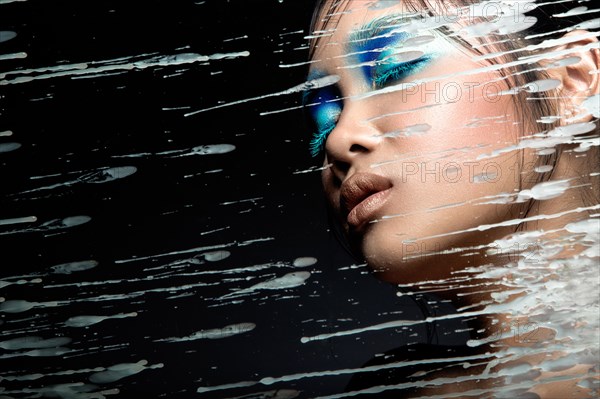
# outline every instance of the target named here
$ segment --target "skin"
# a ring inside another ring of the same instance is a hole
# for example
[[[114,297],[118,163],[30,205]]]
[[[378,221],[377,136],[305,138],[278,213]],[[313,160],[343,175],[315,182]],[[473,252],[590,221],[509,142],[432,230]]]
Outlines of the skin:
[[[333,36],[321,38],[313,58],[312,73],[334,74],[340,77],[337,87],[344,98],[342,114],[326,142],[322,181],[328,201],[352,244],[382,279],[396,283],[411,283],[452,277],[452,271],[496,261],[481,251],[466,257],[461,254],[427,256],[446,249],[483,246],[516,231],[517,225],[472,232],[460,231],[532,215],[526,213],[526,204],[482,204],[484,198],[531,188],[534,182],[532,167],[527,170],[522,165],[534,165],[538,157],[531,150],[507,152],[495,157],[477,160],[479,156],[516,144],[524,129],[512,96],[493,96],[499,91],[509,88],[498,72],[473,72],[489,65],[482,61],[473,61],[472,55],[439,38],[428,48],[438,52],[437,56],[419,71],[390,85],[421,79],[430,80],[413,91],[399,91],[360,98],[373,92],[373,86],[355,66],[358,62],[348,51],[349,36],[366,23],[384,15],[400,11],[401,6],[369,11],[364,2],[352,1],[338,22]],[[389,179],[393,184],[385,204],[370,217],[370,222],[357,227],[348,224],[340,203],[340,185],[356,173],[373,173]],[[581,70],[598,63],[598,54],[594,51],[592,59],[585,57],[580,66],[551,71],[553,77],[563,81],[561,89],[571,94],[597,91],[597,82],[581,81]],[[553,212],[580,205],[577,196],[570,192],[565,207],[565,198],[533,204],[535,213]],[[553,179],[580,177],[572,171],[583,163],[568,153],[557,166]],[[423,134],[393,137],[382,135],[418,124],[427,124],[432,127]],[[569,217],[558,221],[536,223],[534,228],[547,227],[573,220]],[[453,90],[457,86],[462,91],[459,99]],[[587,75],[584,79],[597,79],[596,75]]]
[[[554,168],[552,180],[570,179],[571,186],[578,186],[551,200],[506,204],[481,204],[481,199],[530,188],[534,183],[533,172],[523,165],[534,165],[538,158],[532,150],[505,152],[498,156],[478,160],[479,156],[516,144],[523,135],[534,133],[523,127],[511,95],[486,99],[485,82],[498,82],[501,91],[509,88],[498,72],[463,73],[491,65],[473,59],[471,54],[443,41],[434,46],[442,52],[418,72],[395,84],[418,79],[429,80],[415,92],[398,91],[369,96],[375,88],[355,66],[357,62],[348,52],[349,35],[368,21],[396,11],[393,6],[382,10],[368,10],[364,2],[352,1],[337,23],[334,35],[320,39],[311,66],[313,73],[339,76],[338,88],[343,98],[343,110],[326,143],[322,181],[328,201],[350,241],[380,278],[395,283],[408,284],[453,278],[453,272],[467,267],[506,261],[485,254],[485,246],[516,231],[541,230],[549,232],[545,239],[558,238],[553,232],[571,222],[589,217],[585,213],[474,232],[462,232],[477,227],[535,215],[549,215],[584,206],[582,192],[591,188],[597,191],[598,180],[585,180],[590,168],[587,157],[572,152],[573,148],[566,146]],[[598,48],[578,53],[576,47],[594,43],[594,37],[557,48],[563,50],[571,48],[581,61],[573,65],[549,70],[550,77],[561,81],[556,92],[566,98],[559,105],[559,114],[574,116],[580,99],[598,93],[598,75],[588,73],[600,64]],[[371,173],[386,177],[392,184],[384,204],[370,216],[370,222],[358,226],[348,221],[340,199],[342,184],[357,173]],[[459,288],[442,290],[436,294],[451,298],[457,307],[480,303],[490,298],[490,292],[504,289],[500,281],[462,281]],[[577,365],[561,374],[574,377],[566,382],[539,385],[531,390],[541,397],[551,397],[557,393],[583,397],[588,395],[575,385],[592,365]],[[386,133],[397,131],[417,124],[427,124],[432,127],[422,134],[385,137]],[[484,247],[466,257],[459,254],[430,255],[449,248]],[[461,99],[444,98],[443,87],[458,86],[464,90]],[[509,324],[510,319],[504,314],[478,320],[487,329],[490,319]],[[420,394],[440,394],[455,392],[456,386],[445,386]],[[553,340],[553,330],[541,328],[537,333],[545,343]],[[534,366],[545,359],[525,356],[518,360]],[[459,390],[483,388],[482,384],[467,384]],[[473,178],[487,171],[493,174],[478,182]],[[577,248],[566,248],[562,256],[573,256]],[[450,164],[461,171],[461,179],[448,169]],[[522,344],[503,340],[497,343],[508,347]],[[493,289],[480,293],[484,284]],[[591,116],[584,116],[578,122],[591,120]],[[436,377],[459,377],[460,373]],[[436,90],[439,98],[431,98]],[[422,93],[431,93],[424,100]],[[544,373],[539,378],[550,377]]]
[[[518,191],[521,179],[517,171],[521,159],[512,152],[487,160],[477,160],[478,156],[517,143],[520,125],[512,123],[517,115],[510,95],[494,98],[486,97],[486,90],[491,93],[508,88],[501,81],[490,88],[482,85],[500,77],[498,73],[486,72],[438,79],[427,83],[411,93],[397,92],[373,96],[365,99],[346,99],[340,119],[326,141],[324,165],[332,165],[321,174],[326,196],[345,230],[371,266],[386,280],[394,282],[413,282],[436,278],[447,278],[454,269],[479,263],[480,259],[444,256],[444,264],[431,265],[431,259],[423,254],[450,248],[486,244],[511,232],[514,228],[498,228],[490,231],[450,235],[436,238],[425,238],[468,229],[483,224],[491,224],[518,217],[523,206],[517,205],[473,205],[482,197]],[[368,10],[359,2],[353,2],[339,23],[333,36],[322,40],[315,54],[315,59],[321,60],[313,66],[324,73],[340,75],[339,90],[345,98],[372,92],[367,81],[354,68],[348,69],[355,61],[347,55],[344,44],[348,41],[348,34],[364,23],[394,10]],[[356,173],[374,173],[388,178],[393,184],[388,200],[373,216],[380,221],[355,228],[343,220],[339,197],[341,183]],[[456,74],[483,67],[467,55],[438,38],[436,47],[443,47],[443,53],[426,65],[422,70],[407,79],[413,80]],[[420,135],[381,137],[387,133],[426,122],[432,128]],[[369,121],[374,117],[414,109],[418,110]],[[487,172],[487,181],[477,182],[475,177]],[[479,119],[482,126],[475,128],[466,125]],[[535,162],[532,154],[526,154],[526,162]],[[461,95],[458,100],[456,94],[455,87],[460,87]],[[380,219],[387,215],[401,215],[385,220]],[[444,209],[436,209],[450,204],[460,205]],[[375,164],[387,161],[394,161],[381,166]],[[509,123],[494,123],[497,119]],[[422,105],[436,105],[425,109]]]

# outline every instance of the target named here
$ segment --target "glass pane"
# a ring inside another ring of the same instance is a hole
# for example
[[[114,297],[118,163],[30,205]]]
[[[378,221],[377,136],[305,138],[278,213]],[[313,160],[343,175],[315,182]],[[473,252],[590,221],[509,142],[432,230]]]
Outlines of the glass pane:
[[[116,398],[120,397],[217,398],[596,397],[599,389],[599,191],[598,176],[598,9],[573,2],[482,2],[318,1],[265,0],[114,2],[0,0],[0,172],[2,176],[0,214],[0,397]]]

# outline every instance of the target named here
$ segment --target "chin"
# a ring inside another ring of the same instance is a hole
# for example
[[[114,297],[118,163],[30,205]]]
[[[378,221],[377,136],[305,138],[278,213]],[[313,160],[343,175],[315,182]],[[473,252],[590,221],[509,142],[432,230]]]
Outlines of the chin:
[[[469,247],[492,239],[482,234],[465,237],[446,237],[409,241],[410,236],[398,233],[399,229],[394,229],[391,223],[387,226],[374,224],[359,238],[354,241],[366,262],[373,271],[376,277],[384,281],[396,284],[410,284],[428,281],[452,278],[455,271],[480,264],[483,259],[472,256],[464,256],[464,253],[442,254],[440,252],[454,248]],[[425,236],[430,234],[421,234]]]
[[[428,270],[432,266],[426,256],[421,253],[426,248],[421,241],[406,243],[408,236],[398,233],[399,230],[392,227],[393,223],[373,223],[362,234],[353,236],[353,244],[361,253],[365,261],[379,279],[396,284],[416,282],[431,278],[432,271]]]
[[[397,237],[378,237],[374,235],[372,236],[365,236],[361,243],[361,252],[366,262],[373,271],[376,277],[384,281],[396,284],[409,284],[449,277],[443,265],[436,264],[440,255],[430,254],[423,252],[419,252],[421,247],[425,247],[426,243],[417,241],[409,244],[402,243],[401,239]]]

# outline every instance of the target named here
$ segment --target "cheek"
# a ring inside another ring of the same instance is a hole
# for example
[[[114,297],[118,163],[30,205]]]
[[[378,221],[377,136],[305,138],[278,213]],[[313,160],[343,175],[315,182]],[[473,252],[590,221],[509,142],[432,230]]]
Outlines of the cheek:
[[[394,194],[394,201],[386,212],[390,219],[374,224],[361,243],[363,253],[371,265],[381,272],[381,276],[389,280],[404,281],[421,279],[433,276],[446,277],[449,270],[441,266],[449,260],[440,258],[437,267],[429,254],[452,248],[484,245],[510,231],[492,230],[493,236],[478,232],[468,234],[469,230],[481,225],[498,223],[509,218],[518,217],[519,207],[502,204],[483,204],[495,198],[500,201],[502,193],[512,193],[520,187],[520,153],[510,152],[494,157],[482,158],[496,150],[514,145],[518,141],[520,126],[515,123],[515,114],[512,110],[512,99],[504,98],[494,103],[485,102],[447,103],[389,119],[385,128],[391,131],[426,123],[432,127],[421,135],[403,136],[387,139],[382,160],[400,160],[382,167],[382,171],[395,179],[394,186],[399,188]],[[469,265],[461,259],[455,263]]]
[[[417,225],[409,230],[410,234],[398,233],[407,229],[399,229],[391,224],[387,226],[381,226],[381,230],[365,237],[361,243],[361,250],[367,263],[375,271],[377,276],[386,281],[398,284],[416,283],[426,281],[456,277],[455,271],[481,264],[481,259],[477,259],[468,248],[476,248],[480,246],[484,246],[496,238],[509,233],[510,229],[504,229],[500,232],[475,232],[424,239],[408,240],[407,237],[421,233],[443,233],[444,228],[429,227]],[[454,253],[448,249],[464,248],[466,250]]]
[[[408,87],[404,90],[382,95],[377,100],[377,113],[374,117],[389,115],[378,120],[378,127],[385,132],[392,132],[419,124],[431,125],[428,135],[444,132],[444,136],[434,138],[447,138],[467,144],[487,139],[481,136],[469,141],[469,137],[478,131],[477,127],[483,127],[486,132],[496,132],[513,123],[517,115],[511,95],[499,96],[498,93],[508,88],[505,83],[499,81],[495,74],[482,73],[471,76],[440,79]],[[441,69],[439,64],[427,70],[427,75],[423,77],[426,81],[429,77],[448,75],[454,70],[460,71],[465,69],[457,60],[451,59],[448,65],[448,70]],[[423,132],[409,132],[408,134],[418,137]],[[516,135],[509,138],[514,140]],[[478,67],[474,65],[469,68]]]
[[[424,161],[435,159],[457,161],[477,161],[499,149],[511,146],[517,143],[522,128],[512,98],[508,96],[487,97],[484,93],[485,89],[481,87],[474,88],[472,83],[464,82],[459,86],[468,87],[470,91],[438,102],[426,101],[429,95],[433,98],[444,94],[443,86],[449,82],[435,82],[430,85],[422,85],[420,91],[411,94],[395,93],[380,102],[378,111],[383,115],[392,115],[379,120],[377,128],[384,133],[400,132],[387,139],[387,144],[393,147],[397,154],[406,154]],[[458,82],[451,82],[458,86]]]

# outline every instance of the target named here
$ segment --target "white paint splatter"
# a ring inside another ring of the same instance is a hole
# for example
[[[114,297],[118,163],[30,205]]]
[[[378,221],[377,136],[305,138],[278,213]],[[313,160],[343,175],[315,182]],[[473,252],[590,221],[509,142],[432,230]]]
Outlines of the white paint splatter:
[[[588,8],[584,6],[579,6],[581,7],[576,7],[567,11],[568,12],[554,14],[551,16],[560,18],[565,17],[570,17],[578,15],[586,14],[600,11],[599,9],[596,9],[588,10]]]
[[[217,60],[230,59],[249,56],[249,51],[240,51],[242,52],[224,53],[217,53],[209,56],[192,53],[186,53],[164,56],[158,56],[131,62],[122,62],[136,57],[133,56],[115,60],[98,61],[87,63],[83,63],[64,65],[26,70],[17,70],[8,72],[0,73],[0,79],[10,75],[22,75],[11,80],[1,80],[0,85],[17,84],[30,82],[35,80],[55,78],[55,77],[97,74],[105,72],[119,71],[142,70],[150,68],[172,66]],[[30,76],[23,76],[35,74],[37,72],[42,72],[41,74]],[[91,65],[101,65],[92,68]]]
[[[59,302],[54,301],[48,302],[31,302],[24,300],[9,300],[0,303],[0,312],[11,313],[19,313],[24,312],[36,307],[52,307],[59,306]]]
[[[430,130],[431,126],[427,123],[418,124],[409,126],[402,129],[396,130],[392,132],[385,133],[380,136],[384,137],[393,138],[401,136],[406,137],[416,136],[420,136],[424,134]]]
[[[294,267],[306,267],[311,266],[317,263],[318,261],[316,258],[312,257],[300,257],[295,259],[292,263]]]
[[[31,223],[37,221],[37,217],[35,216],[31,216],[27,217],[23,217],[7,219],[0,219],[0,226],[5,225],[14,224],[27,223]]]
[[[229,257],[232,254],[228,251],[222,250],[221,251],[217,251],[209,252],[202,254],[204,256],[205,260],[211,262],[215,262],[223,260]]]
[[[540,173],[545,173],[549,172],[553,170],[553,166],[551,165],[540,165],[542,166],[537,166],[534,168],[535,172]]]
[[[168,155],[172,158],[199,155],[205,155],[224,154],[235,150],[236,146],[229,144],[213,144],[211,145],[205,145],[194,147],[190,149],[176,150],[172,150],[155,153],[149,153],[149,152],[120,155],[113,155],[112,158],[137,158],[151,156],[159,156]]]
[[[134,317],[138,315],[136,311],[131,313],[122,313],[114,315],[106,316],[100,316],[86,315],[70,317],[69,319],[65,321],[65,325],[69,327],[87,327],[92,325],[97,324],[105,320],[112,319],[118,319]]]
[[[570,187],[569,180],[558,180],[552,181],[542,182],[537,184],[530,189],[525,189],[520,192],[516,201],[521,203],[530,199],[541,200],[546,200],[550,199],[555,198],[561,195]]]
[[[378,10],[387,8],[398,5],[399,4],[399,0],[376,0],[378,1],[373,1],[371,5],[367,6],[369,10]]]
[[[230,144],[216,144],[212,145],[204,145],[195,147],[190,150],[186,153],[178,155],[174,155],[173,157],[179,157],[199,155],[206,155],[223,154],[228,153],[234,151],[236,147]]]
[[[16,37],[17,36],[16,32],[12,31],[0,31],[0,43],[8,41]]]
[[[117,381],[129,376],[137,374],[146,369],[152,369],[161,368],[165,365],[161,363],[149,366],[145,366],[148,364],[147,360],[141,360],[136,363],[123,363],[108,367],[105,371],[98,372],[91,375],[89,379],[92,383],[105,384]]]
[[[137,172],[137,168],[133,166],[122,166],[120,167],[114,167],[105,169],[101,169],[95,172],[81,176],[80,180],[84,181],[87,183],[104,183],[124,178],[132,175]]]
[[[259,283],[247,289],[253,291],[256,290],[275,290],[291,288],[297,287],[303,285],[307,279],[311,276],[311,272],[293,272],[285,275],[281,277],[277,278],[264,282]]]
[[[46,348],[54,348],[71,343],[71,339],[67,337],[60,337],[44,339],[38,336],[29,336],[27,337],[17,338],[0,342],[0,348],[8,350],[30,349],[35,348],[35,349]]]
[[[280,277],[258,283],[248,288],[242,289],[236,291],[218,298],[220,300],[234,298],[243,295],[251,294],[261,290],[278,290],[298,287],[304,284],[307,279],[311,276],[311,272],[292,272]]]
[[[88,260],[84,261],[72,262],[56,265],[50,268],[54,273],[61,274],[70,274],[74,272],[77,272],[91,269],[97,266],[98,262],[94,260]]]
[[[10,142],[8,143],[0,143],[0,153],[4,153],[14,151],[20,148],[21,146],[21,144],[20,143]]]
[[[583,109],[589,114],[593,115],[596,118],[600,118],[600,94],[596,94],[589,97],[582,102],[580,106]]]
[[[27,58],[27,53],[23,52],[19,52],[15,53],[5,54],[0,54],[0,61],[4,60],[17,59],[22,59]]]
[[[584,233],[592,235],[600,235],[600,219],[594,218],[595,219],[590,218],[582,221],[570,223],[565,226],[566,230],[572,233]]]
[[[254,330],[257,324],[252,323],[238,323],[236,324],[228,325],[222,328],[214,329],[202,330],[185,337],[173,337],[155,340],[154,342],[167,342],[171,343],[176,342],[183,342],[204,339],[221,339],[245,333]]]

